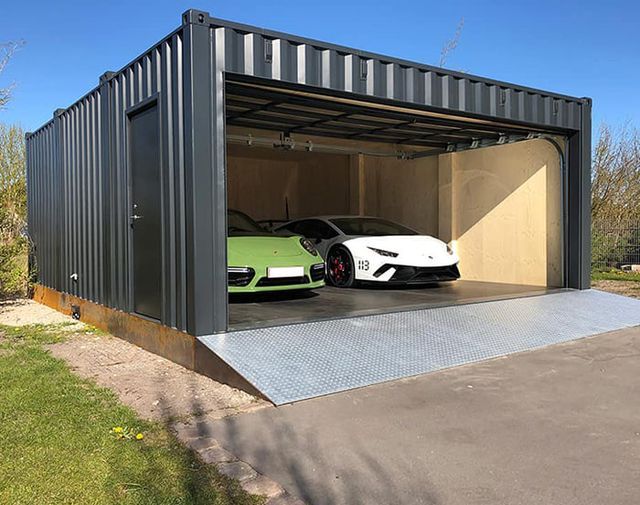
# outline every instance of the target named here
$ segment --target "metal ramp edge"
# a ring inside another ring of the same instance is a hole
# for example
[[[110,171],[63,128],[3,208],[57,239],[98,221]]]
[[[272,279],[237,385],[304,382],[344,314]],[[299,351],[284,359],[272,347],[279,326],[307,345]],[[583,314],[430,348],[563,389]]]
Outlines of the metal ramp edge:
[[[453,306],[246,330],[199,337],[198,340],[263,396],[278,405],[412,376],[559,343],[640,324],[640,300],[594,290],[561,292],[538,296]]]

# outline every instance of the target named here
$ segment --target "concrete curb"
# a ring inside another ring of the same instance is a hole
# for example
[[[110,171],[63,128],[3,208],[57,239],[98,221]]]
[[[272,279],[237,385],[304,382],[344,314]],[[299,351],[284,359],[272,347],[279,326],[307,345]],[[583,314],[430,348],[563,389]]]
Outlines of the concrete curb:
[[[302,500],[289,494],[280,484],[265,476],[258,473],[255,469],[245,462],[240,460],[220,446],[217,440],[210,436],[210,431],[206,421],[194,419],[193,422],[180,422],[172,424],[172,429],[179,440],[197,453],[204,463],[216,465],[218,472],[237,481],[247,493],[267,497],[266,505],[307,505]]]

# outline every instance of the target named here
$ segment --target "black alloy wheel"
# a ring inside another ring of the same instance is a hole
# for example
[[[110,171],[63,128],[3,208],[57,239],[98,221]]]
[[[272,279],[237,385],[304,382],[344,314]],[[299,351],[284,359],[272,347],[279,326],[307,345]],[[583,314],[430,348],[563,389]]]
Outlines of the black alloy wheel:
[[[329,252],[327,260],[327,275],[329,283],[334,286],[347,288],[354,286],[355,276],[353,260],[349,251],[343,246],[335,247]]]

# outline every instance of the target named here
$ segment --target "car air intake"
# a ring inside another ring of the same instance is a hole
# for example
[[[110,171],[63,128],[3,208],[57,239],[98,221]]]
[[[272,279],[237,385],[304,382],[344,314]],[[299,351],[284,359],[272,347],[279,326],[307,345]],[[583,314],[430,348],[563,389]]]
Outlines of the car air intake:
[[[261,287],[279,286],[296,285],[309,284],[309,277],[305,275],[301,277],[295,277],[273,278],[264,277],[260,278],[256,284],[256,286]]]
[[[396,270],[388,282],[409,283],[423,283],[447,281],[459,279],[460,275],[457,265],[453,265],[440,267],[419,267],[385,264],[378,269],[373,275],[379,277],[392,268]]]
[[[315,282],[319,281],[323,279],[325,275],[325,265],[324,263],[320,263],[318,264],[312,265],[310,271],[312,281]]]
[[[228,267],[228,285],[231,286],[240,287],[247,286],[251,282],[255,275],[254,269],[247,267]]]

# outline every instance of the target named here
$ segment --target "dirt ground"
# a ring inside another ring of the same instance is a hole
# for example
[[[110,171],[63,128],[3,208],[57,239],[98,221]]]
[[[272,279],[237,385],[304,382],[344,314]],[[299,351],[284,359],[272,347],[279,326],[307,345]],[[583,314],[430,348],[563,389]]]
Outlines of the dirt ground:
[[[209,417],[219,418],[239,413],[252,411],[269,405],[268,403],[243,392],[212,380],[118,338],[85,330],[86,326],[77,322],[77,326],[64,328],[72,330],[73,335],[64,342],[48,346],[53,355],[66,361],[76,373],[114,391],[123,403],[131,407],[141,416],[148,419],[161,420],[187,419],[191,416],[205,414]],[[0,304],[0,324],[16,326],[30,324],[56,324],[74,322],[71,318],[30,300],[19,300]]]
[[[68,316],[28,299],[11,300],[0,301],[0,324],[11,326],[19,326],[31,324],[55,324],[75,322],[80,328],[82,324],[75,321]]]
[[[634,281],[603,280],[602,280],[592,281],[592,288],[621,295],[640,299],[640,282]]]

